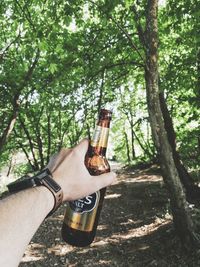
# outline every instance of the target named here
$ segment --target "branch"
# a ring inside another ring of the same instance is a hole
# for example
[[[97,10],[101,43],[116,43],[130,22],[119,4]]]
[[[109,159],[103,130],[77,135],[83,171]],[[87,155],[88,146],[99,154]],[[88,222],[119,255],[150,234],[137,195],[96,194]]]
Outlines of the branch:
[[[26,74],[25,75],[22,83],[18,90],[19,95],[23,89],[31,79],[33,72],[37,64],[39,59],[40,53],[39,49],[37,49],[36,55],[34,60],[32,64],[30,66]],[[25,96],[21,98],[21,102],[23,102],[28,96],[28,95],[34,91],[34,88],[32,88],[24,95]]]
[[[117,26],[125,35],[130,43],[132,48],[137,52],[143,63],[145,62],[145,60],[137,47],[133,41],[131,37],[127,31],[114,19],[110,14],[109,17]],[[90,0],[87,1],[89,2],[95,6],[99,8],[100,12],[105,16],[104,12],[102,12],[102,11],[98,4],[97,4]]]
[[[32,64],[29,68],[25,76],[24,81],[25,82],[29,81],[37,64],[39,59],[40,54],[40,50],[38,48],[36,54],[36,55],[34,60]]]
[[[19,0],[15,0],[17,5],[18,5],[22,13],[29,23],[35,32],[36,30],[35,26],[31,20],[30,13],[27,7],[26,6],[23,8],[18,1]],[[26,8],[28,15],[28,17],[24,9]]]
[[[135,5],[132,5],[131,9],[133,12],[135,16],[135,21],[138,34],[140,42],[142,43],[144,48],[146,48],[146,43],[144,31],[141,24],[140,19],[140,17],[138,13]]]
[[[95,73],[91,78],[91,80],[95,78],[93,77],[96,77],[99,73],[104,72],[107,68],[107,70],[118,66],[133,65],[137,67],[144,67],[143,65],[135,61],[131,61],[129,62],[119,62],[104,66]]]
[[[21,32],[20,31],[16,38],[12,41],[11,40],[10,44],[8,44],[6,48],[3,49],[5,50],[0,51],[0,64],[3,59],[6,53],[12,45],[13,44],[19,39],[20,35]]]
[[[29,143],[29,145],[33,159],[34,163],[34,166],[37,168],[35,169],[39,169],[39,164],[38,164],[34,150],[34,144],[33,144],[31,136],[28,130],[25,125],[23,120],[19,114],[19,120],[21,127],[23,130],[26,136]]]
[[[127,31],[111,16],[110,17],[110,18],[117,26],[125,35],[129,41],[131,46],[138,54],[142,61],[143,62],[145,62],[145,60],[137,47],[134,43],[131,37]]]
[[[17,143],[24,153],[27,159],[27,160],[31,167],[33,171],[36,171],[37,169],[33,163],[32,162],[29,156],[28,150],[27,152],[26,150],[23,142],[22,142],[17,139],[21,136],[20,135],[19,136],[14,128],[14,134],[16,138],[15,139],[16,143]]]
[[[20,108],[19,101],[20,94],[17,92],[14,96],[12,106],[13,104],[13,110],[11,115],[8,121],[7,126],[4,130],[1,136],[0,137],[0,152],[2,151],[3,147],[5,144],[14,127],[19,111],[19,106]]]

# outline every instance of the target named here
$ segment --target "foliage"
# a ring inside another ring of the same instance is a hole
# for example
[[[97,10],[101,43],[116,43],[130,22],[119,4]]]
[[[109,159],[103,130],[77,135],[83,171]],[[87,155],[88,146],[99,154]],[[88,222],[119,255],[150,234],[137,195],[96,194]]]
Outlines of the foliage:
[[[144,59],[145,52],[142,41],[138,34],[138,20],[142,26],[144,31],[146,1],[72,1],[68,0],[26,1],[22,0],[14,1],[7,0],[0,4],[0,98],[0,111],[1,129],[2,135],[11,121],[15,124],[4,144],[1,157],[5,163],[12,151],[23,151],[33,171],[43,168],[49,159],[51,154],[56,152],[63,146],[73,146],[83,137],[91,135],[99,108],[109,103],[113,108],[114,114],[111,139],[113,150],[112,154],[115,159],[131,164],[139,157],[146,161],[152,160],[155,156],[155,149],[152,141],[146,104],[144,73]],[[199,97],[198,85],[199,77],[197,66],[199,59],[199,36],[195,33],[199,32],[198,10],[198,1],[187,2],[170,0],[167,5],[162,7],[159,14],[160,48],[160,79],[175,126],[179,150],[190,168],[197,167],[197,160],[200,154],[199,139]]]
[[[199,31],[200,27],[199,18],[199,10],[200,6],[199,1],[179,1],[169,0],[166,8],[161,11],[160,22],[160,31],[161,39],[163,40],[160,51],[162,66],[161,85],[167,96],[168,107],[170,108],[173,117],[176,133],[178,146],[183,160],[190,169],[199,168],[200,156],[199,138],[200,134],[200,119],[199,99],[200,95],[199,65],[200,53],[199,55],[200,48]]]

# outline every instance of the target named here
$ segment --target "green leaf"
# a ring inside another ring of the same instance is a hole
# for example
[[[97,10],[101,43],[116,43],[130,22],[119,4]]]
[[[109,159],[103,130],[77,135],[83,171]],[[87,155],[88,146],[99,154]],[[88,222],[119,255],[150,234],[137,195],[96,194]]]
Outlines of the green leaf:
[[[49,69],[52,74],[54,74],[57,70],[57,65],[54,63],[52,63],[49,65]]]

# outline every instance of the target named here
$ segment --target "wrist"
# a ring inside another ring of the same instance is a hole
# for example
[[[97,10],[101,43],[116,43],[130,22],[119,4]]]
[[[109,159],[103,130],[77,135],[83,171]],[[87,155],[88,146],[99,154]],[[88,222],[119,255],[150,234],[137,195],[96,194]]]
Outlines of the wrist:
[[[36,184],[44,186],[52,195],[54,199],[54,205],[48,216],[52,215],[62,203],[63,199],[63,191],[59,184],[54,180],[52,174],[48,168],[45,169],[36,175]]]
[[[54,206],[55,202],[54,197],[50,190],[47,188],[43,186],[39,186],[32,189],[35,190],[39,196],[38,196],[41,201],[43,202],[45,209],[45,210],[47,213],[47,215],[51,212]]]
[[[39,191],[48,192],[54,200],[54,204],[53,207],[48,215],[48,216],[54,213],[55,210],[62,204],[63,198],[63,191],[59,184],[54,180],[51,173],[48,169],[44,169],[34,176],[32,177],[25,177],[24,179],[20,179],[7,185],[10,193],[15,193],[30,188],[39,188],[39,190]],[[44,189],[40,189],[41,188],[45,188],[45,191]]]

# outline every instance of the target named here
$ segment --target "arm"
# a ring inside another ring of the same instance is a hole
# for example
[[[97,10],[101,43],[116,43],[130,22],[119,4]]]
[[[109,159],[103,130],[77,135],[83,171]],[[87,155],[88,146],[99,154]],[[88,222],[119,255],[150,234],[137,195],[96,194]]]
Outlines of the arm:
[[[41,186],[39,187],[33,188],[19,192],[19,193],[12,195],[0,201],[0,266],[9,267],[16,267],[19,263],[26,247],[34,234],[44,219],[54,206],[54,198],[51,192],[46,187]],[[74,200],[85,196],[99,190],[100,188],[105,187],[113,182],[115,178],[114,173],[109,173],[98,176],[91,176],[84,165],[84,158],[88,145],[88,140],[84,140],[72,149],[63,149],[60,153],[53,157],[51,159],[47,167],[51,170],[54,180],[62,187],[64,196],[62,200],[67,201]]]

